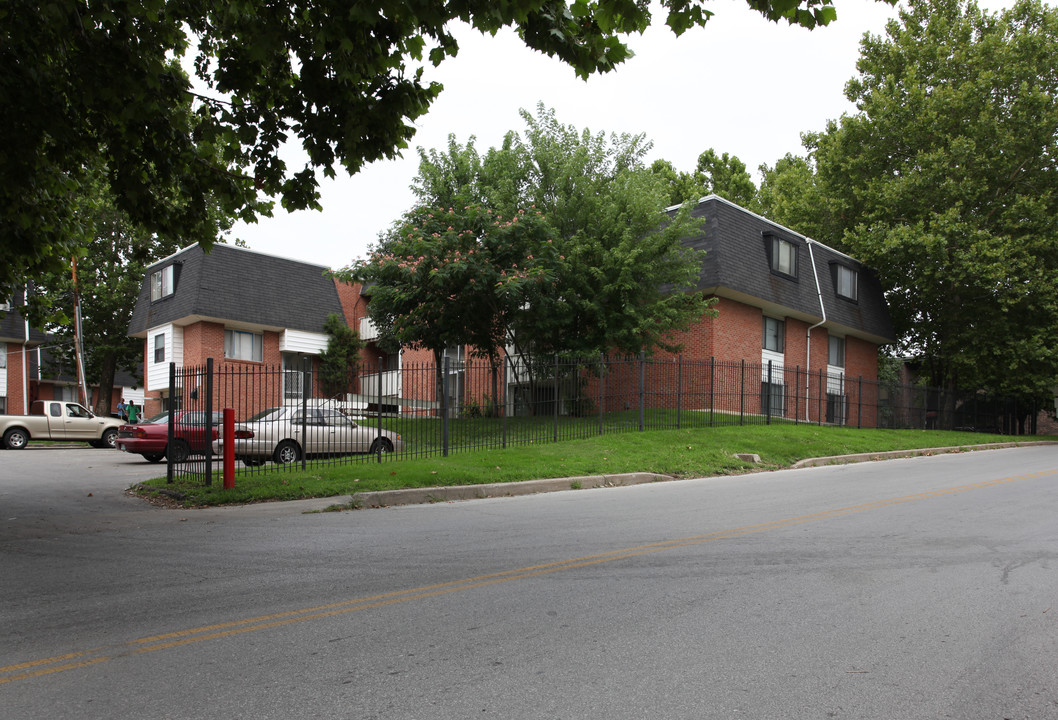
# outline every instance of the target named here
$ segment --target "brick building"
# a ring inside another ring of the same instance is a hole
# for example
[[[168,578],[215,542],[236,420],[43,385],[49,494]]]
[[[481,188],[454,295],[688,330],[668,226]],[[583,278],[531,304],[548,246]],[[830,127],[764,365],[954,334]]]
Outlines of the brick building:
[[[24,305],[25,293],[20,290],[6,296],[0,295],[0,413],[28,414],[33,398],[31,362],[33,350],[46,340],[45,334],[28,323],[20,310]]]
[[[754,412],[839,423],[875,424],[869,418],[849,417],[859,400],[853,380],[876,380],[878,347],[893,341],[893,331],[881,289],[873,274],[854,259],[712,194],[698,202],[692,213],[703,221],[702,231],[684,242],[706,252],[696,290],[717,299],[718,317],[707,317],[673,339],[685,347],[680,357],[692,364],[712,360],[747,363],[759,374],[742,378],[735,393],[742,412],[747,394],[760,398]],[[363,371],[349,399],[408,412],[435,410],[439,405],[434,374],[425,368],[435,359],[428,350],[386,353],[377,345],[378,333],[366,315],[371,289],[334,281],[323,267],[218,244],[208,255],[196,244],[152,265],[143,283],[129,333],[144,340],[147,413],[168,405],[168,362],[186,366],[203,364],[208,356],[225,367],[279,366],[292,371],[327,348],[323,324],[329,314],[339,313],[364,341]],[[496,395],[488,380],[469,380],[462,374],[468,348],[453,347],[444,352],[450,361],[449,405]],[[268,392],[255,405],[274,404],[300,395],[300,386],[282,386]],[[507,398],[524,392],[513,372],[501,392]],[[800,398],[826,398],[812,407]]]

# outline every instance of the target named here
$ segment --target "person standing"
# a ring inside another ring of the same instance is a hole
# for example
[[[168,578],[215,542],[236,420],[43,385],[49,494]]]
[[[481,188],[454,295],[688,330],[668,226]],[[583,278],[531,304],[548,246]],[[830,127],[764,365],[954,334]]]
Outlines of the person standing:
[[[131,424],[136,424],[138,419],[139,413],[139,409],[136,405],[134,401],[130,401],[128,404],[126,409],[128,417],[128,422]]]
[[[118,417],[123,420],[127,420],[127,406],[124,398],[121,398],[117,405],[117,409]]]

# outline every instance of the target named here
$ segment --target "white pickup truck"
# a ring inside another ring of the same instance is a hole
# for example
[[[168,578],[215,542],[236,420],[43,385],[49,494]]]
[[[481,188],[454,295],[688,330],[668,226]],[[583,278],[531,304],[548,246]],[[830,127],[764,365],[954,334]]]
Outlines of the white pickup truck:
[[[54,440],[86,441],[94,447],[113,449],[118,432],[118,427],[124,423],[120,419],[97,416],[77,403],[61,401],[35,401],[32,405],[30,415],[0,415],[0,435],[2,446],[8,449],[23,449],[30,440]]]

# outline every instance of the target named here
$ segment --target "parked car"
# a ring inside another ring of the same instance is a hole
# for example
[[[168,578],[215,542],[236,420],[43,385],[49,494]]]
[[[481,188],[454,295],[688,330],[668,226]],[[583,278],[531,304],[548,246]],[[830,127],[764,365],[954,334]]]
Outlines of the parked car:
[[[0,415],[0,435],[3,447],[10,449],[22,449],[32,440],[61,440],[86,441],[95,448],[113,448],[121,421],[116,419],[97,416],[83,406],[74,402],[37,400],[31,405],[31,415]]]
[[[329,456],[362,453],[381,453],[400,452],[404,447],[399,433],[360,425],[334,407],[322,406],[304,408],[299,404],[271,408],[235,425],[233,434],[234,456],[248,466],[259,465],[269,460],[280,464],[300,461],[303,456]],[[226,437],[213,442],[214,453],[222,454]]]
[[[212,431],[207,441],[206,425],[207,413],[203,411],[192,411],[180,410],[174,414],[174,440],[170,448],[168,438],[169,412],[154,416],[143,423],[122,425],[119,429],[116,445],[122,451],[141,455],[150,462],[159,462],[167,456],[174,462],[184,462],[191,454],[205,454],[206,446],[219,437],[219,429],[223,422],[223,413],[219,411],[212,412]]]

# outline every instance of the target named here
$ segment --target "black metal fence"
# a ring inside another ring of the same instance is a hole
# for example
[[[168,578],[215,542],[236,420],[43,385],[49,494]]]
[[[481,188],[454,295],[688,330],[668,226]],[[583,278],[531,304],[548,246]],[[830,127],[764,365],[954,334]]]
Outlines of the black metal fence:
[[[729,425],[800,423],[868,428],[946,429],[1011,434],[1034,434],[1038,407],[1014,399],[878,381],[767,363],[601,356],[594,358],[508,358],[493,365],[485,361],[456,361],[446,358],[444,364],[408,364],[390,372],[380,365],[343,379],[325,376],[310,357],[298,368],[239,363],[171,368],[170,388],[165,403],[170,412],[170,444],[188,442],[188,460],[167,463],[170,476],[188,473],[203,475],[208,483],[219,477],[218,448],[203,439],[218,436],[218,412],[232,407],[237,424],[265,416],[241,428],[256,435],[257,455],[250,457],[243,444],[239,472],[340,462],[374,462],[520,444],[557,441],[620,432]],[[194,443],[192,429],[180,422],[185,415],[204,425]]]

